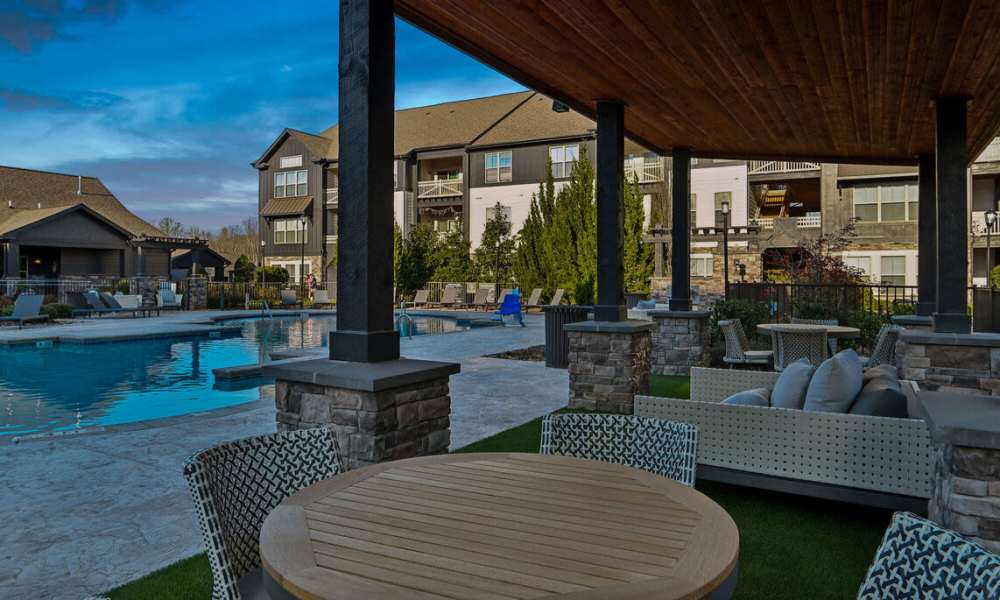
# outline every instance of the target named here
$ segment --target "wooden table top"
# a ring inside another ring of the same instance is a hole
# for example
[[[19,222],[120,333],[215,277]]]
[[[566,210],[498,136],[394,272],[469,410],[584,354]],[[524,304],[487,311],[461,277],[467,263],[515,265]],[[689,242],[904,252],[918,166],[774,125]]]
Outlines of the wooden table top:
[[[860,329],[858,328],[839,325],[818,325],[796,324],[774,323],[757,324],[757,331],[764,334],[770,335],[775,327],[780,327],[794,329],[804,329],[822,327],[826,329],[828,336],[839,338],[855,338],[860,336]]]
[[[316,484],[284,500],[263,522],[260,554],[265,572],[294,597],[306,599],[460,599],[563,598],[577,600],[674,599],[701,598],[721,585],[735,568],[740,540],[734,521],[720,506],[699,492],[661,476],[622,466],[573,458],[527,454],[455,454],[384,463],[353,471]]]

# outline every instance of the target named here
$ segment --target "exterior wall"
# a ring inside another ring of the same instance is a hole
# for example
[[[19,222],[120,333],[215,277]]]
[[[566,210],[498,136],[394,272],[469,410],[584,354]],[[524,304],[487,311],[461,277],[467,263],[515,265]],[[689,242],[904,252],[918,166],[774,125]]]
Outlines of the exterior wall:
[[[56,247],[98,248],[122,250],[128,248],[128,237],[123,233],[81,211],[74,211],[17,233],[16,240],[22,246],[34,245]]]
[[[527,184],[515,185],[502,185],[474,188],[470,188],[470,208],[469,215],[471,248],[475,250],[479,246],[486,221],[486,213],[487,209],[494,206],[497,202],[511,209],[512,232],[518,232],[529,214],[532,197],[539,189],[539,182]]]
[[[588,156],[593,163],[596,159],[596,142],[592,139],[577,139],[561,140],[517,146],[509,146],[487,149],[477,149],[469,152],[469,179],[471,187],[498,187],[523,184],[533,184],[537,190],[537,184],[545,179],[550,146],[579,143],[582,151],[586,147]],[[489,152],[510,150],[512,154],[512,181],[499,184],[486,184],[485,179],[485,154]]]
[[[393,203],[393,216],[397,225],[402,228],[404,227],[404,221],[405,201],[407,194],[407,192],[401,190],[394,192]]]
[[[313,162],[313,158],[306,147],[293,137],[288,137],[275,151],[268,161],[268,167],[259,170],[259,211],[273,198],[274,179],[275,173],[285,171],[308,170],[307,195],[313,198],[308,216],[306,254],[319,254],[323,253],[324,235],[324,214],[325,210],[324,167]],[[299,252],[298,244],[275,244],[271,219],[260,218],[261,239],[265,241],[264,256],[281,256]],[[296,156],[303,156],[302,167],[279,169],[281,157]]]
[[[269,256],[265,258],[265,265],[269,266],[276,265],[282,266],[289,270],[289,274],[292,275],[292,270],[287,267],[294,266],[294,269],[297,271],[302,261],[301,255],[284,255],[282,256]],[[309,273],[313,273],[317,277],[321,277],[322,273],[322,256],[318,255],[311,255],[307,254],[304,260]],[[296,278],[292,277],[289,282],[294,282]]]
[[[696,221],[691,227],[716,227],[714,194],[718,192],[730,192],[732,196],[730,222],[731,226],[746,226],[748,221],[747,169],[745,164],[732,165],[691,169],[691,193],[696,196]]]
[[[917,261],[918,253],[915,244],[887,242],[879,245],[877,249],[866,249],[861,246],[851,245],[849,249],[842,253],[843,258],[866,257],[870,258],[871,270],[868,274],[873,282],[880,282],[882,276],[881,257],[888,256],[905,256],[905,285],[912,286],[917,285],[917,278],[918,270]]]

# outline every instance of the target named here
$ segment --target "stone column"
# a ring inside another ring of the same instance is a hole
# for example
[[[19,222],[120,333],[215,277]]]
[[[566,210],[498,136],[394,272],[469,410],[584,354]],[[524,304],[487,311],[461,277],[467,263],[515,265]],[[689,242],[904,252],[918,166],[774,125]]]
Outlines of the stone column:
[[[689,311],[655,310],[649,313],[655,325],[652,334],[652,346],[651,373],[661,375],[690,375],[691,366],[707,367],[710,363],[710,311]]]
[[[207,301],[207,279],[203,277],[189,277],[187,280],[187,305],[189,310],[203,310],[208,308]]]
[[[563,326],[569,341],[569,407],[632,415],[635,395],[649,393],[650,357],[652,323],[645,321],[627,321],[609,322],[586,321]]]
[[[380,462],[447,452],[450,444],[450,409],[449,376],[459,371],[458,364],[404,359],[365,364],[320,359],[312,361],[277,363],[262,368],[263,375],[276,378],[276,419],[279,432],[325,426],[334,429],[347,466],[351,469]]]
[[[137,291],[142,298],[142,308],[148,308],[155,307],[157,303],[156,296],[158,289],[159,282],[156,278],[146,277],[136,277]]]
[[[1000,401],[992,397],[926,392],[920,395],[935,446],[935,478],[928,513],[930,519],[971,539],[994,553],[1000,553]]]

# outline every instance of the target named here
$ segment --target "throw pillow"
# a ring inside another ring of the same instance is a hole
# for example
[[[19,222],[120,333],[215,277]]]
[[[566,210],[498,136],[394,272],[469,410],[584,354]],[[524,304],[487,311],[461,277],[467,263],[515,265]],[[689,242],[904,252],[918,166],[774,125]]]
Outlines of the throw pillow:
[[[777,408],[802,409],[806,393],[815,369],[808,359],[802,358],[786,366],[779,377],[771,393],[771,405]]]
[[[846,413],[863,387],[862,366],[859,357],[852,348],[840,352],[825,361],[817,368],[806,393],[803,409],[809,411]]]
[[[638,309],[647,310],[656,309],[656,300],[639,300],[635,307]]]
[[[882,376],[871,378],[865,385],[850,409],[850,414],[904,418],[908,418],[907,397],[900,389],[899,379]]]
[[[866,383],[875,378],[880,377],[886,377],[898,380],[898,373],[895,366],[888,364],[881,364],[877,366],[865,369],[863,375],[863,381]]]
[[[771,393],[766,387],[742,391],[734,394],[722,401],[722,404],[748,406],[760,406],[765,407],[769,406],[769,400]]]

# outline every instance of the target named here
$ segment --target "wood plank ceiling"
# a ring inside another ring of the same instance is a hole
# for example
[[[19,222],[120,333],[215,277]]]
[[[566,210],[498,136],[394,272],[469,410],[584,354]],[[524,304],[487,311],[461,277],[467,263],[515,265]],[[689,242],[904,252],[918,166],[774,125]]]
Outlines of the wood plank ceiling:
[[[598,98],[625,101],[628,136],[663,154],[673,147],[690,147],[698,157],[817,159],[833,162],[913,163],[916,155],[934,150],[934,113],[930,98],[941,95],[973,96],[969,109],[968,149],[970,162],[1000,130],[1000,0],[503,0],[394,0],[398,15],[529,87],[559,99],[592,118]]]

